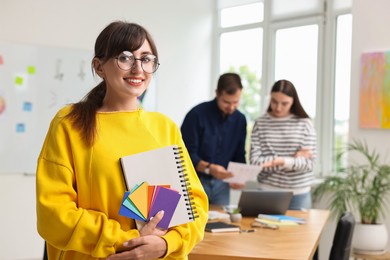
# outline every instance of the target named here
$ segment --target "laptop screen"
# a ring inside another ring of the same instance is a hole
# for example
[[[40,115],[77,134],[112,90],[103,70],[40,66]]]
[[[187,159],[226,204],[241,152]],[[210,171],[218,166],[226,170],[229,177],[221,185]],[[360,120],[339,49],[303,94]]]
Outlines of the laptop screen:
[[[242,216],[252,216],[257,217],[258,214],[285,214],[288,208],[292,198],[293,193],[289,191],[270,191],[258,190],[252,189],[254,190],[242,190],[239,201],[238,206],[241,210]]]

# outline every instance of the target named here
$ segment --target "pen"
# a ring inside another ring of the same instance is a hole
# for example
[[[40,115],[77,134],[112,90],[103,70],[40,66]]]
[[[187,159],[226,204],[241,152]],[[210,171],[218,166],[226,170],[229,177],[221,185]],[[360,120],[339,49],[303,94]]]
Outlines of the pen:
[[[243,229],[239,231],[241,232],[239,233],[243,232],[248,233],[255,232],[255,229]]]

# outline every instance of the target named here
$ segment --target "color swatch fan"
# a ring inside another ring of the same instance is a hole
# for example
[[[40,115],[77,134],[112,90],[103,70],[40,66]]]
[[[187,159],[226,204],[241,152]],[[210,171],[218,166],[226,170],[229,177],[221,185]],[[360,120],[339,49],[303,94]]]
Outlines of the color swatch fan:
[[[146,216],[141,213],[145,211],[144,206],[144,197],[139,199],[138,194],[130,195],[140,189],[140,194],[145,194],[144,182],[151,184],[161,184],[159,186],[169,185],[169,191],[157,189],[147,188],[148,192],[153,195],[148,195],[148,208],[149,212],[155,205],[169,207],[165,210],[163,223],[173,211],[173,215],[169,223],[169,227],[180,225],[195,221],[197,214],[195,205],[192,201],[191,187],[190,179],[187,172],[184,155],[184,149],[176,145],[171,145],[138,153],[120,157],[120,164],[122,171],[127,192],[123,200],[124,208],[123,210],[137,220],[136,222],[138,228],[146,222],[137,221],[141,219],[147,220],[150,216]],[[169,204],[164,203],[159,199],[160,193],[169,198]],[[172,205],[177,206],[172,211]],[[177,196],[179,201],[175,205]],[[139,207],[135,206],[139,203]]]
[[[137,220],[144,222],[147,222],[161,210],[164,210],[164,215],[161,221],[156,225],[161,228],[166,229],[170,227],[170,222],[175,211],[181,196],[177,191],[170,189],[169,185],[150,185],[146,182],[142,182],[141,184],[135,186],[131,191],[125,192],[120,209],[119,214]]]

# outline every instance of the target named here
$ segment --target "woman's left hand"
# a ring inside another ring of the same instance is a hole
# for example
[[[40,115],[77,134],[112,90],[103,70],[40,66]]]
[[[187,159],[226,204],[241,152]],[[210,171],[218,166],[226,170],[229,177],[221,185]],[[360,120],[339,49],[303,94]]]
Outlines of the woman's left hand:
[[[311,149],[306,147],[303,147],[295,153],[294,157],[301,157],[308,158],[308,159],[312,158],[312,153]]]
[[[165,255],[167,250],[167,246],[166,241],[162,238],[158,236],[152,235],[148,235],[132,239],[124,243],[125,248],[126,246],[129,250],[109,256],[106,260],[118,260],[122,259],[141,260],[157,259]]]
[[[159,211],[153,218],[140,229],[140,237],[132,239],[124,243],[124,247],[130,248],[129,250],[109,256],[106,260],[127,259],[135,259],[139,260],[154,259],[158,258],[164,255],[167,249],[167,245],[165,241],[161,236],[165,235],[167,232],[167,230],[162,230],[157,227],[157,224],[160,222],[164,215],[164,211]]]

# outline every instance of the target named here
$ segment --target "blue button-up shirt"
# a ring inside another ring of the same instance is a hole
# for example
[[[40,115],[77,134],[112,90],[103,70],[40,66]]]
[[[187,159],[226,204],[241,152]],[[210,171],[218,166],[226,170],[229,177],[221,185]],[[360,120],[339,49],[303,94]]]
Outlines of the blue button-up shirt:
[[[227,117],[223,116],[222,112],[218,107],[216,97],[214,100],[202,103],[191,109],[186,116],[181,127],[182,136],[195,168],[201,159],[202,160],[212,163],[221,165],[227,168],[229,161],[240,162],[245,163],[245,148],[246,130],[247,124],[245,116],[241,112],[237,110]]]

